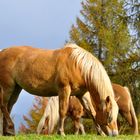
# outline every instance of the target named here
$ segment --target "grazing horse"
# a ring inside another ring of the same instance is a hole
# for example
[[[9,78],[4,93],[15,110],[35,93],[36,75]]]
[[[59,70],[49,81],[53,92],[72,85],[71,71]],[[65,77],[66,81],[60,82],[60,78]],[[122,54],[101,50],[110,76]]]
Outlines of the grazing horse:
[[[119,108],[119,112],[125,119],[134,130],[134,134],[136,134],[137,136],[138,132],[138,123],[135,111],[131,97],[131,95],[128,88],[126,87],[124,87],[118,84],[112,83],[114,84],[112,84],[115,95],[116,100],[117,98],[117,103]],[[108,126],[104,127],[106,126],[101,126],[102,130],[105,130],[103,131],[107,134],[111,133],[110,131],[109,124]],[[100,120],[101,122],[103,118],[101,117],[103,116],[96,118],[97,123],[101,124],[100,123]]]
[[[40,134],[52,134],[54,133],[54,129],[57,125],[59,121],[59,100],[58,96],[53,96],[55,97],[50,97],[50,98],[42,116],[37,127],[37,133]],[[69,118],[70,116],[74,124],[75,128],[75,134],[78,134],[79,132],[79,127],[80,129],[83,135],[84,134],[85,134],[84,128],[82,123],[80,122],[81,120],[81,118],[84,114],[83,106],[81,104],[79,100],[75,96],[71,96],[69,100],[69,105],[67,115]]]
[[[64,135],[64,122],[68,107],[69,98],[71,95],[75,95],[80,99],[86,91],[90,91],[91,98],[99,109],[99,111],[95,114],[99,116],[103,114],[104,118],[101,125],[109,124],[112,126],[111,131],[113,135],[118,135],[117,119],[118,111],[118,106],[115,100],[114,94],[110,80],[103,66],[96,57],[95,57],[90,53],[82,48],[74,44],[67,44],[63,48],[55,50],[47,50],[25,46],[12,47],[5,49],[0,52],[0,107],[3,113],[4,119],[4,134],[14,134],[14,125],[11,119],[9,114],[11,110],[13,105],[16,101],[18,97],[21,90],[23,89],[32,94],[35,95],[47,97],[52,96],[59,96],[59,111],[60,117],[58,134]],[[93,120],[95,120],[95,116],[93,116]],[[97,127],[99,127],[97,123]]]
[[[127,87],[122,87],[121,85],[113,83],[114,84],[112,84],[115,95],[118,101],[117,102],[119,108],[119,112],[126,120],[129,124],[129,125],[133,127],[134,131],[134,134],[138,135],[138,123],[134,108],[129,90]],[[47,105],[43,115],[42,118],[41,118],[37,128],[37,132],[38,134],[42,133],[46,134],[46,133],[43,132],[47,130],[48,133],[47,134],[52,134],[54,131],[55,126],[58,124],[59,116],[58,106],[59,102],[58,97],[52,97],[55,103],[56,104],[52,103],[52,99],[50,99],[50,101]],[[68,113],[69,117],[72,117],[74,122],[74,125],[76,129],[75,133],[78,134],[79,130],[81,130],[82,134],[86,134],[85,133],[82,123],[80,121],[80,117],[85,117],[84,115],[85,113],[82,107],[80,106],[82,106],[76,97],[72,97],[70,98]],[[83,96],[85,104],[87,105],[87,108],[92,105],[87,103],[91,103],[90,102],[89,96],[90,97],[88,92]],[[103,129],[108,136],[110,132],[109,126],[106,126],[106,129],[104,126]],[[99,118],[96,118],[96,120],[100,125],[99,121]],[[92,108],[93,114],[97,112],[94,112],[94,108]],[[101,121],[103,116],[100,117]],[[86,117],[87,117],[89,118],[90,117],[86,115]],[[70,110],[71,113],[69,113]],[[51,107],[51,111],[50,109]],[[57,110],[56,108],[57,107]],[[75,112],[77,113],[74,113]],[[45,123],[46,122],[48,123]]]
[[[113,86],[114,92],[117,99],[118,97],[117,105],[118,103],[119,108],[119,112],[128,122],[131,127],[133,127],[134,131],[134,135],[135,133],[137,136],[138,132],[138,122],[135,111],[132,100],[130,92],[128,88],[127,87],[123,87],[117,84],[112,84]]]

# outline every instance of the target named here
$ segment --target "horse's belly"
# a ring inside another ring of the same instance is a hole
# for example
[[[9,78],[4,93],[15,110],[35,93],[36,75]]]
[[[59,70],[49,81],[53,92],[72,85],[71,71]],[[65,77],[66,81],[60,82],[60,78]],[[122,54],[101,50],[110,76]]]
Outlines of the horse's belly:
[[[59,95],[58,94],[55,90],[47,88],[48,89],[43,88],[45,89],[35,88],[37,89],[32,89],[24,88],[24,90],[25,90],[29,93],[34,95],[46,97],[55,96]]]
[[[48,84],[44,82],[39,82],[37,83],[33,82],[35,83],[31,82],[27,82],[26,84],[26,82],[21,84],[19,82],[19,84],[21,87],[29,93],[34,95],[47,97],[52,96],[57,96],[58,95],[57,86],[56,88],[55,84],[48,83],[50,84]]]

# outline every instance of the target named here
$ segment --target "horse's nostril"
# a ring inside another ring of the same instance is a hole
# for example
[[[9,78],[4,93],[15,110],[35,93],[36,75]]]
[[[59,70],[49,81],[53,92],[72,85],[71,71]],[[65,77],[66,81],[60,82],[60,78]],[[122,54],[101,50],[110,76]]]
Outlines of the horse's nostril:
[[[110,136],[117,136],[118,135],[118,131],[114,130],[112,131],[111,131],[107,134]]]

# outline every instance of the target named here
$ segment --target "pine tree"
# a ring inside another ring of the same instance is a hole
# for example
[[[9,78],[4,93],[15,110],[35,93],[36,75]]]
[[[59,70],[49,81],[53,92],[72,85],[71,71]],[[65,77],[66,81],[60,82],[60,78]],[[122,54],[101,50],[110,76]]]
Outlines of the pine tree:
[[[36,133],[36,130],[41,117],[42,117],[42,116],[44,112],[44,110],[46,106],[47,102],[47,98],[45,97],[43,97],[35,96],[35,104],[34,102],[33,106],[29,112],[29,115],[26,116],[25,114],[23,117],[26,123],[26,124],[25,126],[22,122],[19,128],[19,133]]]
[[[139,0],[125,0],[125,4],[124,7],[126,11],[128,16],[127,17],[130,29],[132,30],[132,36],[138,40],[140,46],[140,38],[139,40],[140,34],[140,4]]]
[[[127,14],[126,20],[127,18],[127,23],[131,37],[131,48],[127,57],[124,61],[120,62],[120,63],[124,68],[126,62],[128,67],[123,73],[125,74],[120,74],[123,78],[124,80],[123,80],[126,85],[128,85],[131,91],[134,103],[137,114],[139,114],[140,112],[140,107],[139,109],[140,104],[139,100],[140,100],[140,65],[140,27],[140,5],[139,0],[125,0],[124,3],[124,8]],[[124,76],[121,75],[126,75]],[[125,78],[128,77],[130,78]]]
[[[119,2],[117,1],[119,0],[86,0],[88,1],[82,3],[82,5],[83,9],[81,10],[82,20],[79,18],[77,18],[77,25],[73,25],[71,30],[70,33],[70,37],[72,41],[73,41],[82,47],[90,51],[99,58],[100,62],[101,60],[105,66],[107,66],[108,70],[110,69],[108,65],[116,63],[117,60],[118,62],[118,59],[123,59],[128,51],[130,46],[130,38],[127,26],[127,21],[122,17],[126,17],[126,13],[123,8],[123,3]]]

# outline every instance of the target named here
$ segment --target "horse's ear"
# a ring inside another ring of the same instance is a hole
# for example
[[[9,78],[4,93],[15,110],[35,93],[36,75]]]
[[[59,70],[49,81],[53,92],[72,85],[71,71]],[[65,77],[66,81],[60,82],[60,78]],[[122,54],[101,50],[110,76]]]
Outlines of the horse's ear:
[[[115,96],[115,100],[117,103],[120,98],[120,96],[116,97]]]
[[[111,102],[110,96],[107,96],[106,98],[106,102],[107,104]]]
[[[112,108],[112,104],[110,96],[107,96],[105,101],[106,105],[106,110],[108,110],[108,111]]]

